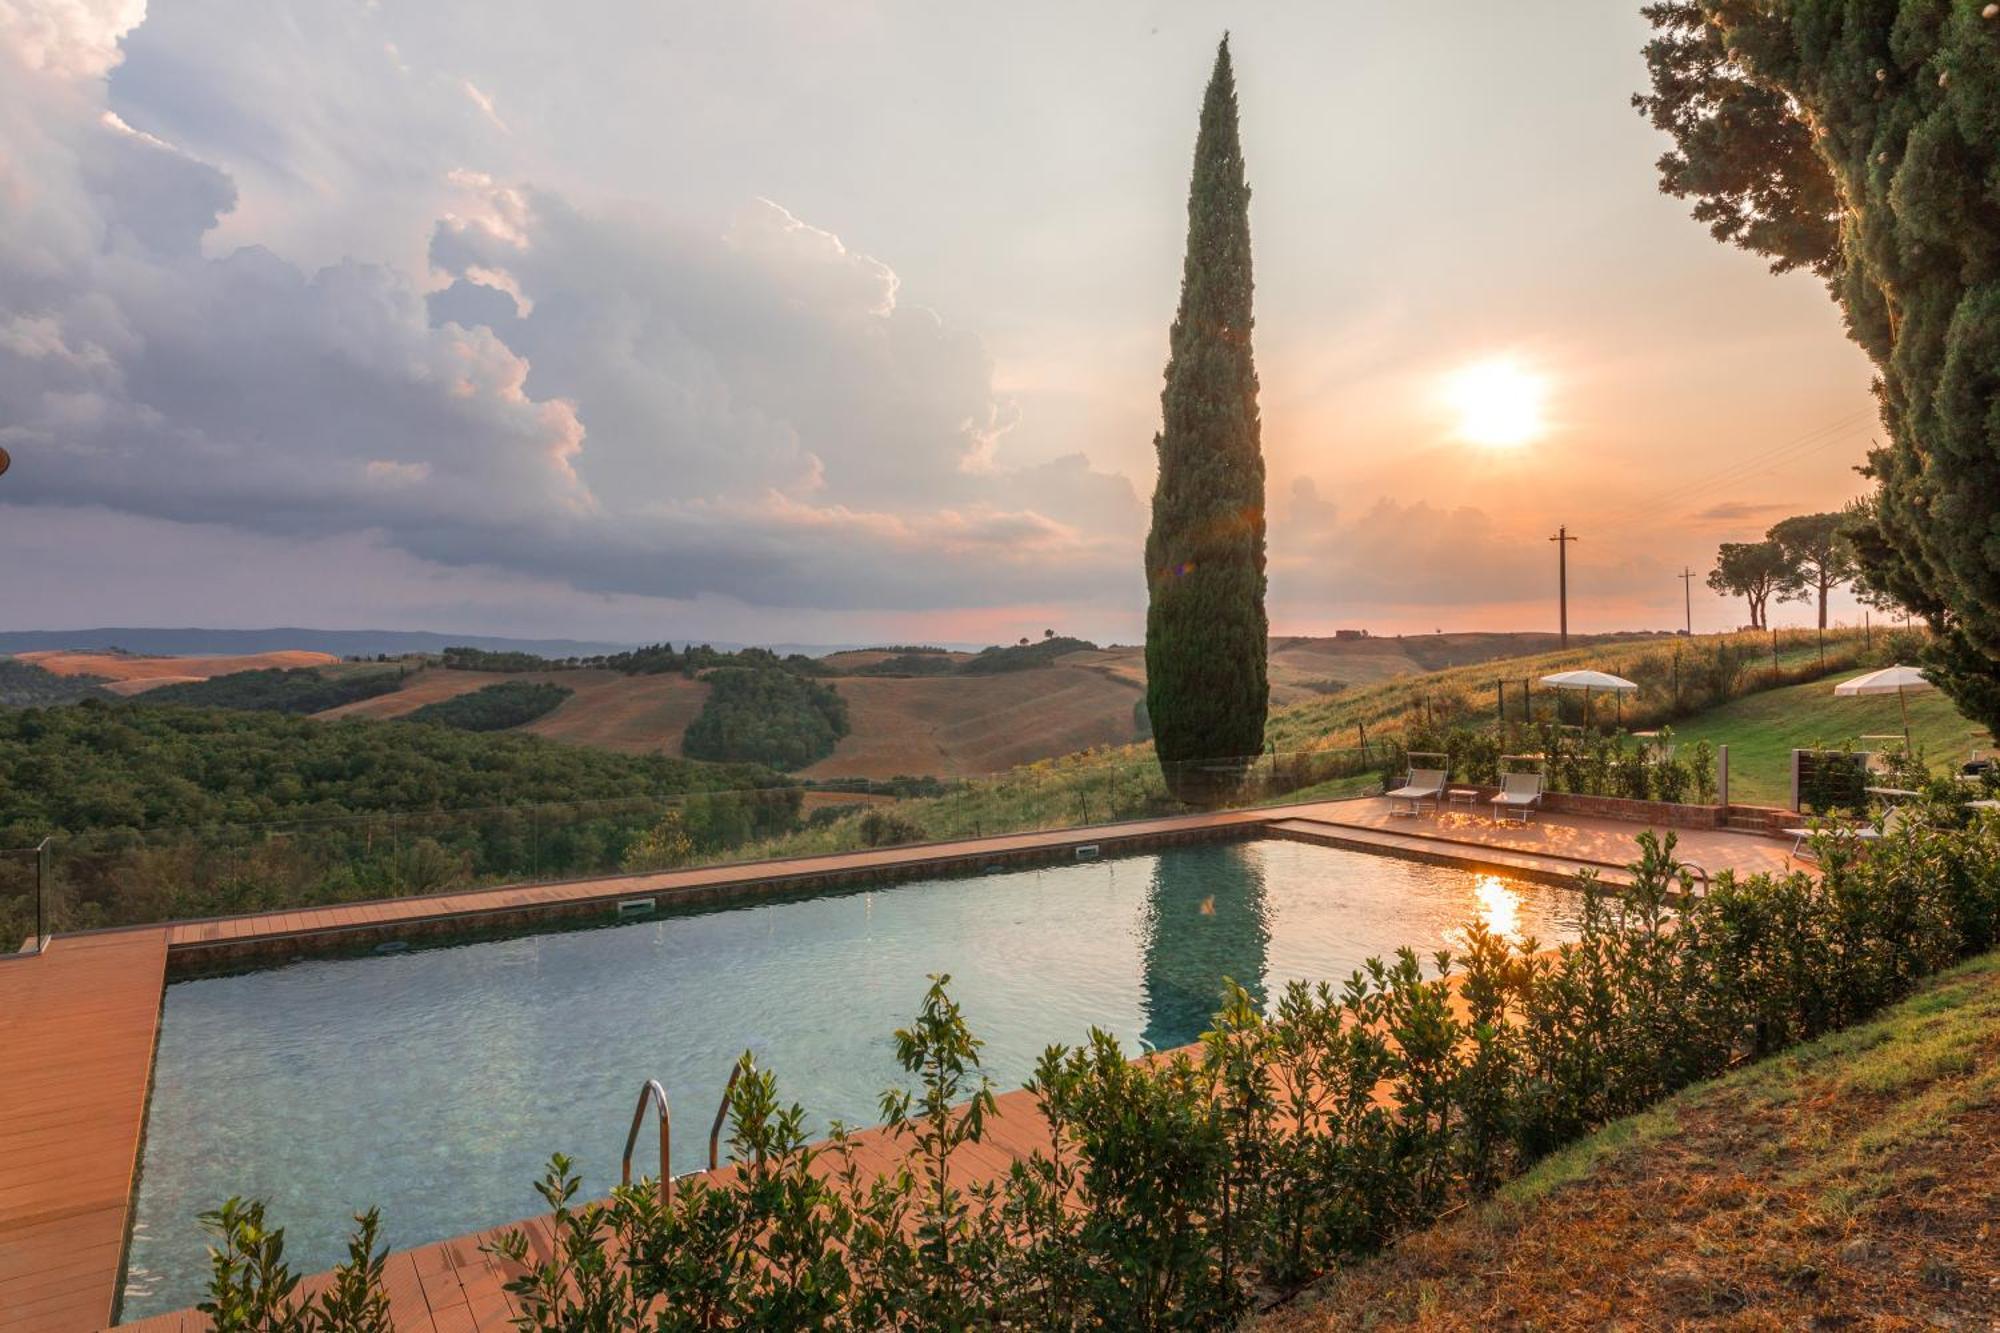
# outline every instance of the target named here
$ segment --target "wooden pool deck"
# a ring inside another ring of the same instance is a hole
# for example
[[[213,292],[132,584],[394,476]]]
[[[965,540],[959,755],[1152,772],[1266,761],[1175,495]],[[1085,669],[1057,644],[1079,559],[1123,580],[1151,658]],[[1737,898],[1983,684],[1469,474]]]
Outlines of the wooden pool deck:
[[[1535,879],[1564,881],[1588,867],[1619,883],[1642,824],[1549,814],[1524,827],[1500,826],[1461,811],[1407,819],[1376,798],[1215,813],[749,864],[479,890],[61,936],[40,957],[0,959],[0,1271],[0,1329],[66,1333],[105,1326],[116,1302],[164,985],[170,971],[256,963],[401,939],[610,915],[622,899],[653,898],[662,905],[1069,861],[1086,847],[1106,856],[1199,841],[1264,835],[1381,852]],[[510,1327],[503,1271],[479,1248],[504,1228],[399,1252],[390,1260],[390,1295],[398,1329],[452,1331]],[[1004,1093],[994,1135],[964,1152],[967,1179],[991,1180],[1047,1142],[1047,1131],[1026,1093]],[[1785,844],[1753,834],[1679,829],[1681,855],[1714,872],[1783,869]],[[891,1169],[904,1157],[903,1143],[877,1129],[855,1138],[857,1159],[865,1169]],[[204,1328],[202,1318],[185,1311],[131,1325],[151,1330]],[[549,1245],[547,1221],[520,1223],[540,1248]]]
[[[162,930],[57,939],[39,958],[0,960],[0,1327],[12,1333],[61,1333],[100,1326],[112,1317],[144,1120],[165,975],[166,939]]]

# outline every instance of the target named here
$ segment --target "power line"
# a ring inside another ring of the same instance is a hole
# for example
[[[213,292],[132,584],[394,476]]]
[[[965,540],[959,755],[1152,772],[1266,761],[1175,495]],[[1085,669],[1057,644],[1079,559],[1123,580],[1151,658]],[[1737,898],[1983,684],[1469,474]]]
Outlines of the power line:
[[[1644,505],[1612,516],[1615,521],[1657,514],[1662,508],[1687,504],[1715,489],[1739,483],[1759,470],[1780,462],[1789,461],[1845,440],[1845,433],[1868,419],[1871,413],[1862,410],[1732,462],[1704,476],[1687,480],[1648,496]]]

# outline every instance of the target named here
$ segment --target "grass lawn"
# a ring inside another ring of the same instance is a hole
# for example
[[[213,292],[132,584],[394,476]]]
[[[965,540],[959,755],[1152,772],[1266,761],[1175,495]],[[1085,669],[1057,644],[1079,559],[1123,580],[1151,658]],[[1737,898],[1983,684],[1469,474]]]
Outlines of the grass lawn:
[[[1263,1322],[1269,1330],[1394,1329],[1450,1330],[1721,1327],[1735,1329],[2000,1327],[2000,954],[1989,954],[1939,978],[1877,1019],[1695,1088],[1557,1154],[1479,1205],[1329,1280]]]
[[[1851,741],[1857,748],[1876,748],[1859,740],[1864,735],[1901,734],[1902,723],[1895,695],[1836,698],[1832,690],[1843,676],[1753,694],[1673,724],[1675,739],[1682,747],[1701,739],[1730,746],[1731,799],[1737,803],[1785,805],[1790,797],[1790,751],[1795,748],[1836,748]],[[1954,768],[1967,758],[1974,741],[1967,734],[1976,728],[1941,694],[1928,690],[1907,696],[1912,742],[1938,771]],[[1980,748],[1991,748],[1981,736]]]

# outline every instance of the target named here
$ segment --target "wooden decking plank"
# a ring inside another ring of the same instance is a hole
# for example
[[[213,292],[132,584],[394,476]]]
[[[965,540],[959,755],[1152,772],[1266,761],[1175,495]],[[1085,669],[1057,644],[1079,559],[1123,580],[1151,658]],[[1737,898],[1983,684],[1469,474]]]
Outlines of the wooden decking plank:
[[[116,1301],[130,1196],[137,1164],[165,973],[168,933],[157,928],[87,937],[58,937],[40,956],[0,961],[0,1049],[9,1052],[0,1091],[0,1327],[71,1332],[108,1322]]]

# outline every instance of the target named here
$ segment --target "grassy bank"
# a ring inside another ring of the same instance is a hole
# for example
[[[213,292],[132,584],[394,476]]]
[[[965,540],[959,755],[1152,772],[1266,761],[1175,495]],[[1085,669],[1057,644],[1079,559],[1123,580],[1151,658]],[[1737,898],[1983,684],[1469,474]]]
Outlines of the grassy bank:
[[[1731,799],[1741,803],[1783,805],[1790,794],[1790,751],[1795,748],[1879,748],[1884,743],[1861,738],[1902,734],[1902,716],[1895,696],[1835,697],[1831,678],[1752,694],[1673,724],[1676,741],[1684,746],[1703,739],[1730,746]],[[1963,763],[1974,743],[1987,750],[1991,742],[1969,736],[1978,729],[1940,693],[1924,692],[1907,696],[1911,743],[1937,771]]]
[[[1271,1330],[1665,1327],[1987,1327],[2000,1316],[2000,955],[1990,954],[1945,974],[1879,1018],[1686,1092],[1646,1113],[1614,1123],[1503,1188],[1493,1200],[1355,1267],[1264,1322]]]

